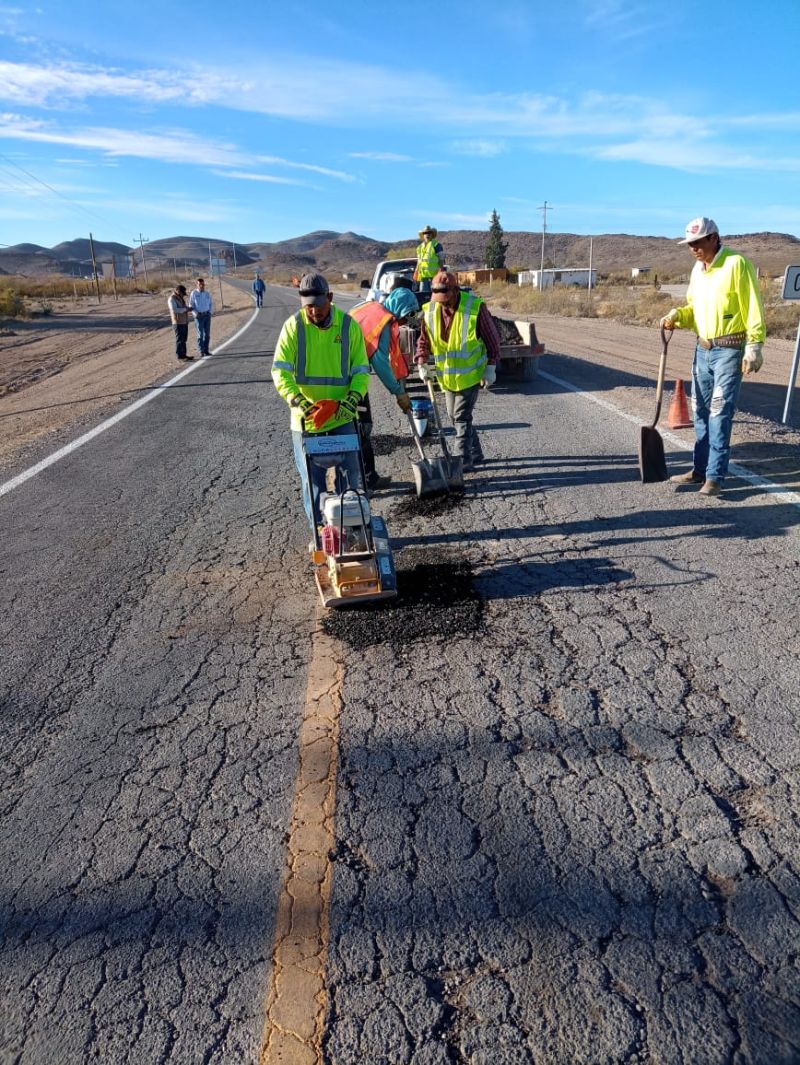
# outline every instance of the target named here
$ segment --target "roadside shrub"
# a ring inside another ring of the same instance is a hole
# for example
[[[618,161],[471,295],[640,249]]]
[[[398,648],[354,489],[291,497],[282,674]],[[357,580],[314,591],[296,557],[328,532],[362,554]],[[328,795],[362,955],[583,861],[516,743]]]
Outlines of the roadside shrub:
[[[21,294],[14,289],[4,285],[0,287],[0,317],[22,318],[27,316],[27,313],[24,300]]]
[[[652,286],[612,283],[602,280],[592,290],[555,286],[540,292],[532,287],[500,283],[475,287],[478,293],[493,310],[502,310],[521,317],[551,316],[597,318],[615,320],[626,324],[657,325],[660,319],[671,307],[681,305],[683,300],[661,292]],[[797,304],[781,300],[779,294],[762,285],[767,333],[768,338],[792,339],[796,336],[800,314]]]

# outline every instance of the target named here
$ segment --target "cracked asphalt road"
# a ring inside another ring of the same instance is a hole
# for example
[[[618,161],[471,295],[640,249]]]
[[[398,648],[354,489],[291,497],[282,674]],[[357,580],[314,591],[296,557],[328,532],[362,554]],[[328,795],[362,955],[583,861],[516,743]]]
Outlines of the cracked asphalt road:
[[[787,1065],[800,1059],[798,737],[798,508],[734,480],[723,500],[702,500],[692,491],[638,483],[636,427],[549,383],[510,384],[502,380],[476,409],[488,462],[469,478],[464,503],[431,520],[402,505],[412,480],[401,415],[377,382],[372,390],[377,432],[386,436],[377,463],[396,483],[375,497],[404,565],[433,552],[452,564],[469,563],[483,607],[477,630],[444,636],[412,615],[402,636],[364,650],[339,643],[343,673],[328,967],[328,1011],[320,1058],[328,1063],[683,1063]],[[0,500],[3,670],[2,765],[3,938],[0,1056],[4,1062],[257,1062],[308,666],[318,617],[312,582],[302,563],[305,538],[284,410],[269,382],[268,350],[297,295],[274,289],[252,331],[154,403]],[[568,358],[546,357],[544,368],[579,385]]]

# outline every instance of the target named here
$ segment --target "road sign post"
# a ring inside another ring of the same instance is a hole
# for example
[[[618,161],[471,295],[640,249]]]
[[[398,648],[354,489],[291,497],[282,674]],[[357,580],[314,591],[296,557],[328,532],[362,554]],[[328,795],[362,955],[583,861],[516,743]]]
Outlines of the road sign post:
[[[793,360],[791,368],[782,420],[782,424],[786,424],[789,417],[800,359],[800,323],[799,321]],[[787,266],[784,276],[782,294],[783,300],[800,300],[800,266]]]
[[[226,272],[226,262],[224,258],[216,258],[210,257],[210,264],[212,276],[217,276],[218,280],[219,292],[220,308],[224,310],[223,292],[221,282],[221,275]]]

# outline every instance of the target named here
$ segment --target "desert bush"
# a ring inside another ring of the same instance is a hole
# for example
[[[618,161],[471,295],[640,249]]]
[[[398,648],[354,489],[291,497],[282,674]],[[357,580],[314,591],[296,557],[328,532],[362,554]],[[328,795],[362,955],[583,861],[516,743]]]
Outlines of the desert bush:
[[[476,290],[491,308],[508,312],[514,315],[535,317],[545,315],[610,319],[627,324],[657,325],[661,317],[673,306],[680,305],[681,301],[650,286],[624,284],[601,281],[592,291],[558,286],[539,292],[534,287],[498,284],[478,286]],[[762,285],[767,333],[768,338],[792,339],[796,336],[800,309],[797,304],[783,301],[775,290]]]
[[[27,314],[24,300],[21,294],[6,284],[0,285],[0,317],[7,317],[16,318],[25,317]]]

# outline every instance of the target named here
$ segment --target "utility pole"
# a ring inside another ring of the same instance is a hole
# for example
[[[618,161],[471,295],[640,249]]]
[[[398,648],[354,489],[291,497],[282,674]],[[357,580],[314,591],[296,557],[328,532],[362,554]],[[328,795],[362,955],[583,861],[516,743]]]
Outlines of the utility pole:
[[[235,276],[237,268],[236,248],[235,243],[232,242],[233,258],[233,270]]]
[[[541,292],[544,286],[543,269],[544,271],[544,259],[545,237],[547,226],[547,213],[548,209],[552,210],[552,207],[548,207],[546,199],[540,209],[543,214],[541,250],[540,271],[540,283],[539,288]]]
[[[90,250],[93,272],[93,276],[99,305],[101,302],[101,296],[94,249],[92,233],[90,231],[89,236],[89,242]]]
[[[144,250],[144,245],[150,238],[143,238],[140,232],[139,237],[133,239],[138,241],[140,245],[142,262],[145,278],[145,285],[148,286],[148,278],[146,262]]]
[[[592,278],[593,256],[593,237],[590,237],[589,260],[589,270],[588,291],[591,292],[592,288]]]

